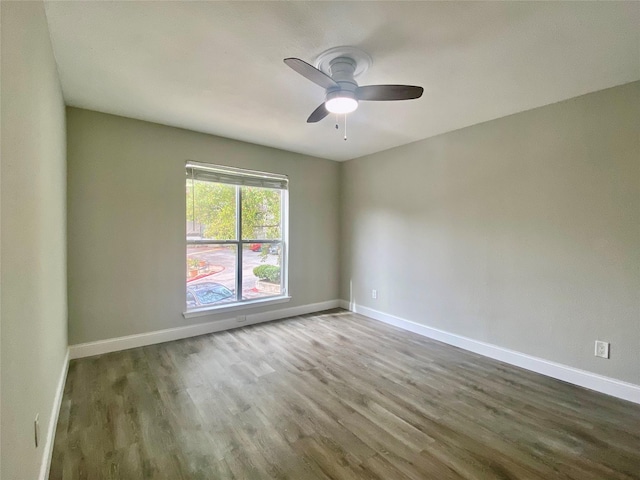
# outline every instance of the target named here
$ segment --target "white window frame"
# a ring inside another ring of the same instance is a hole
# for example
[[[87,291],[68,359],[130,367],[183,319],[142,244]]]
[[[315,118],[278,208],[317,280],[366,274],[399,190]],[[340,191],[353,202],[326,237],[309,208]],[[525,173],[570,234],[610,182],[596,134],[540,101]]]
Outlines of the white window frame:
[[[185,250],[191,245],[236,245],[236,286],[235,290],[236,302],[209,306],[184,311],[183,316],[187,318],[282,303],[289,301],[291,298],[288,294],[288,222],[289,216],[288,193],[288,176],[191,161],[186,161],[187,180],[194,177],[194,171],[212,179],[200,178],[200,180],[236,186],[236,240],[215,240],[211,239],[193,240],[186,239]],[[242,186],[256,186],[264,188],[273,188],[281,191],[281,238],[276,240],[242,239]],[[243,246],[257,243],[264,244],[280,244],[281,294],[272,296],[253,299],[242,299],[243,270]]]

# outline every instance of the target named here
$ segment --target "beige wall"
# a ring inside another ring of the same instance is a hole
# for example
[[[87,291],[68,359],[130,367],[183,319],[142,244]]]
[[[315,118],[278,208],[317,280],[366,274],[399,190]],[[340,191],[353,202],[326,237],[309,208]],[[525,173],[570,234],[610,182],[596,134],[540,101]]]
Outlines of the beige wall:
[[[640,81],[446,134],[344,163],[342,171],[342,237],[341,296],[358,304],[436,328],[640,385]],[[610,360],[593,357],[595,339],[611,342]],[[373,288],[378,289],[378,300],[370,298]]]
[[[47,435],[57,384],[62,371],[67,345],[65,179],[66,175],[65,146],[65,111],[48,32],[43,4],[39,2],[1,2],[1,213],[1,371],[2,375],[1,412],[1,437],[2,463],[0,477],[4,480],[36,480],[43,456],[43,443]],[[33,424],[36,413],[40,414],[41,443],[37,450],[34,446]]]
[[[69,343],[74,344],[210,321],[231,314],[184,319],[182,314],[185,308],[185,160],[193,160],[286,174],[290,179],[289,205],[290,213],[289,288],[292,300],[288,303],[246,311],[252,313],[338,299],[338,163],[274,149],[164,126],[75,108],[67,108],[68,147]]]

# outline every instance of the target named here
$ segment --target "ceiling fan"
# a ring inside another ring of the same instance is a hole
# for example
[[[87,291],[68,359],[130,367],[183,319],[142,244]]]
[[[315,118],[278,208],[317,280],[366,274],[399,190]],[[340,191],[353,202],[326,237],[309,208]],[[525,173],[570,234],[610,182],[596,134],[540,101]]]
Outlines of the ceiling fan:
[[[371,62],[370,57],[365,53],[352,47],[337,47],[326,52],[319,57],[318,63],[327,73],[298,58],[285,58],[284,63],[303,76],[326,90],[325,102],[315,109],[307,119],[307,123],[315,123],[326,117],[329,113],[344,114],[351,113],[357,109],[359,101],[390,101],[415,99],[420,98],[424,90],[421,86],[399,85],[375,85],[359,86],[354,77],[366,70]]]

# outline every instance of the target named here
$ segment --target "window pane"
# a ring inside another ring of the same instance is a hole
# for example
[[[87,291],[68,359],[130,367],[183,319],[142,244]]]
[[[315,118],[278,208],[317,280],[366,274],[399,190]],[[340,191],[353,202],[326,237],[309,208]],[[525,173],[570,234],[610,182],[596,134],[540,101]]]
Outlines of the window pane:
[[[252,243],[243,245],[243,266],[242,274],[243,286],[242,291],[243,299],[250,299],[268,297],[281,295],[281,244]]]
[[[236,186],[188,179],[186,183],[187,226],[187,240],[194,240],[205,239],[212,240],[236,240]]]
[[[281,239],[281,199],[282,191],[278,190],[256,187],[241,186],[242,194],[242,238],[263,240],[270,239]]]
[[[187,245],[187,310],[228,303],[236,301],[235,289],[236,285],[237,246],[233,245]]]

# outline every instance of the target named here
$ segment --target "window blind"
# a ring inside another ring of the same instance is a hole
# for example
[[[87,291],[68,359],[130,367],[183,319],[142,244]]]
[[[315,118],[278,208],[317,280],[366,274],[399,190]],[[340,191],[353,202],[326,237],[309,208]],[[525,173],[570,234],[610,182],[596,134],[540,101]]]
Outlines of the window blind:
[[[284,190],[288,189],[288,177],[284,175],[268,173],[231,167],[189,161],[186,165],[186,176],[195,180],[207,181],[227,184],[252,186]]]

